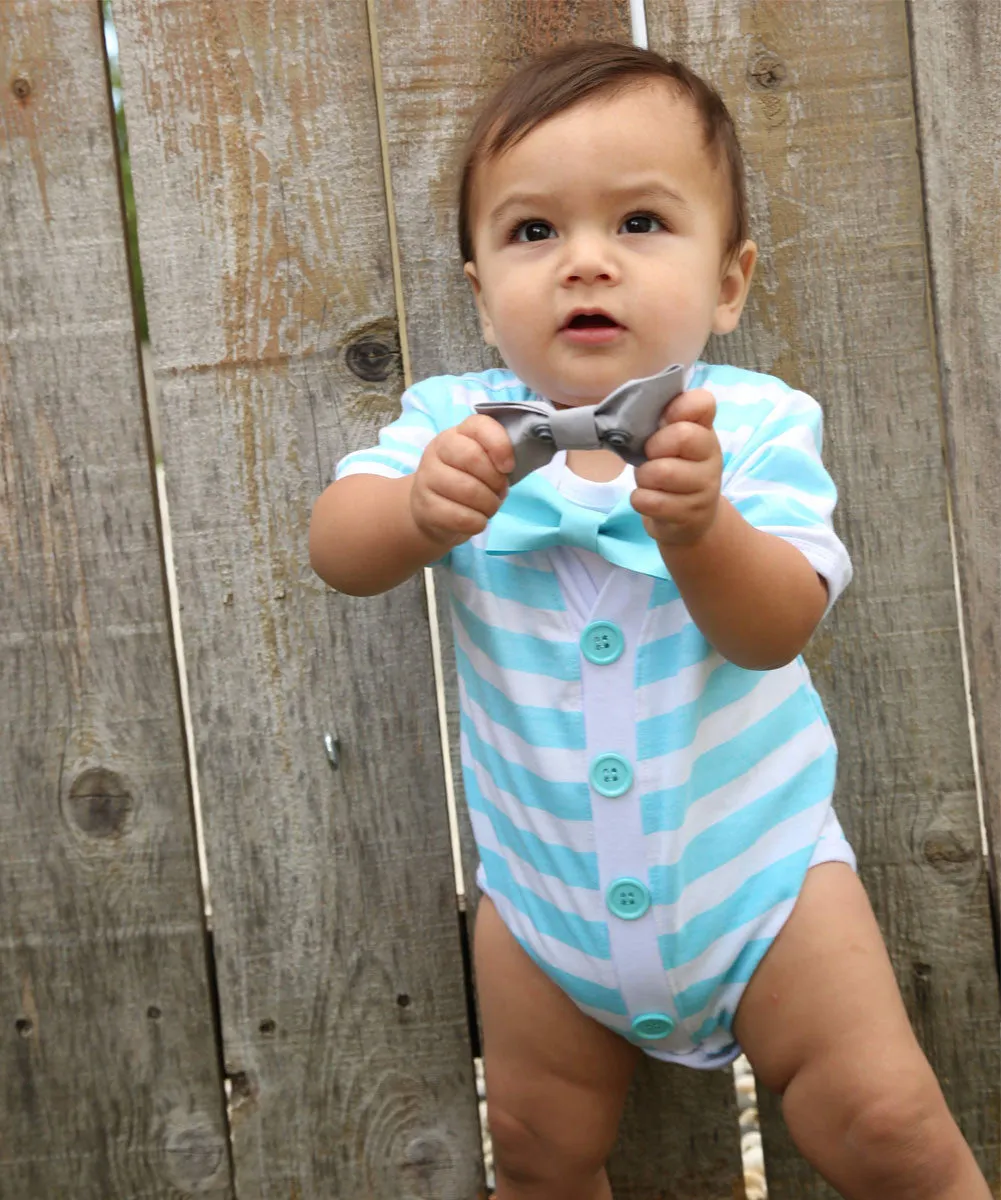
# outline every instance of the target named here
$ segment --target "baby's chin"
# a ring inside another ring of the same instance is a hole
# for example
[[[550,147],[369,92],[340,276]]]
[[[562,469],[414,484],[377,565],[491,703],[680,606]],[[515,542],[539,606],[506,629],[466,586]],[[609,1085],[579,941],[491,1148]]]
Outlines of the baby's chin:
[[[623,384],[632,380],[652,376],[679,360],[667,359],[661,364],[651,367],[632,365],[629,369],[595,372],[596,378],[592,381],[568,380],[555,382],[548,380],[539,387],[523,379],[536,394],[543,396],[559,407],[576,407],[597,404]]]
[[[560,407],[577,407],[597,404],[617,388],[628,381],[654,375],[676,362],[685,361],[676,355],[672,357],[668,348],[647,346],[633,348],[633,352],[600,354],[572,359],[568,362],[552,361],[524,362],[518,353],[508,357],[502,347],[498,347],[504,364],[535,394]]]
[[[558,408],[568,408],[579,407],[597,404],[614,390],[614,386],[598,393],[582,396],[568,396],[558,392],[556,396],[543,394]]]
[[[550,375],[535,374],[531,372],[520,371],[515,367],[507,364],[521,382],[527,386],[532,393],[549,401],[559,407],[577,407],[598,403],[618,385],[613,383],[609,388],[604,386],[605,381],[601,380],[597,386],[586,386],[581,380],[555,379]]]

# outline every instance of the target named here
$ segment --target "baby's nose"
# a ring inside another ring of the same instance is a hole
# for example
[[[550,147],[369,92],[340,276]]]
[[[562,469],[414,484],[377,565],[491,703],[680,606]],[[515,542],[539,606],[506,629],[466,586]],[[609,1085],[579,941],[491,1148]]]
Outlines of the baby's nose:
[[[580,235],[568,240],[564,271],[565,282],[574,283],[610,282],[618,280],[618,269],[613,249],[606,238],[594,235]]]

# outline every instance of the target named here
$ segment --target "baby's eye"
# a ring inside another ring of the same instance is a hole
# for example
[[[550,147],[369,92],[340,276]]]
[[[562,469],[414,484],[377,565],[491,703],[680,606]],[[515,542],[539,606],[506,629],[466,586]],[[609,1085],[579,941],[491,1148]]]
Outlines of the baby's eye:
[[[546,221],[536,219],[521,222],[511,230],[510,241],[531,242],[545,240],[556,233],[553,227]]]
[[[632,214],[624,220],[622,227],[626,233],[640,234],[654,232],[656,228],[665,229],[664,225],[658,217],[648,213]]]

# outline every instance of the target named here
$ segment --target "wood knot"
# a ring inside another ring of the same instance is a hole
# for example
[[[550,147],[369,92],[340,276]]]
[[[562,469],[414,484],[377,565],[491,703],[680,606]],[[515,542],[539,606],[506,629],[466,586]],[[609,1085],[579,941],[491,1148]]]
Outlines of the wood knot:
[[[193,1121],[172,1130],[167,1136],[165,1145],[167,1174],[173,1184],[180,1189],[187,1192],[205,1190],[205,1185],[211,1181],[225,1164],[225,1148],[223,1139],[219,1132],[210,1126],[208,1117],[195,1113]]]
[[[938,831],[930,834],[925,838],[922,847],[923,858],[938,871],[943,872],[965,865],[976,857],[976,852],[962,842],[953,831]]]
[[[32,91],[32,86],[30,80],[21,73],[13,78],[11,85],[11,89],[16,99],[23,104],[29,99]]]
[[[425,1194],[441,1194],[444,1189],[443,1184],[454,1168],[454,1158],[446,1141],[434,1133],[424,1133],[412,1138],[403,1149],[401,1166],[406,1175],[415,1181],[420,1181],[420,1190]]]
[[[765,51],[760,53],[753,59],[748,68],[748,79],[751,87],[757,90],[770,91],[779,89],[786,81],[788,74],[787,68],[783,61],[772,52]]]
[[[94,838],[103,839],[118,837],[124,833],[134,807],[133,796],[122,778],[114,772],[102,767],[86,769],[72,782],[66,802],[66,813],[71,822],[84,833]]]
[[[348,346],[345,352],[345,360],[348,367],[356,376],[368,382],[380,382],[386,380],[393,373],[399,359],[399,349],[389,342],[372,337],[363,337]]]
[[[404,1160],[407,1164],[422,1166],[435,1164],[439,1161],[443,1147],[440,1141],[432,1137],[424,1136],[419,1136],[412,1139],[406,1146],[404,1150]]]
[[[249,1074],[244,1071],[238,1071],[227,1076],[231,1091],[230,1100],[234,1104],[253,1099],[254,1095],[254,1088]]]

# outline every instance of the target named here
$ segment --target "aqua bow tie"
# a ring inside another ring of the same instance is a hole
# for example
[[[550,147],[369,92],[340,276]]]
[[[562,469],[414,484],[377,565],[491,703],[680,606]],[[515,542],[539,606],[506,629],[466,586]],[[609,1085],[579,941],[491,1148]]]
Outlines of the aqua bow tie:
[[[566,500],[549,481],[535,473],[511,489],[505,502],[488,524],[487,554],[500,555],[544,550],[561,545],[570,545],[596,553],[612,564],[658,578],[671,578],[656,544],[646,531],[640,516],[625,496],[609,513],[588,509]]]
[[[516,465],[508,478],[512,485],[549,462],[558,450],[589,450],[603,448],[612,449],[627,463],[637,467],[645,461],[644,444],[656,430],[665,407],[684,387],[685,367],[675,364],[652,376],[628,381],[617,388],[598,404],[557,409],[546,400],[503,400],[481,401],[475,405],[476,412],[491,416],[503,425],[512,441]]]

